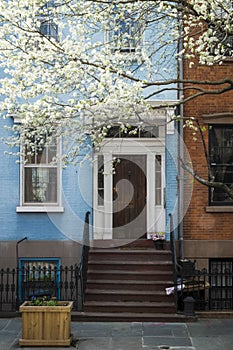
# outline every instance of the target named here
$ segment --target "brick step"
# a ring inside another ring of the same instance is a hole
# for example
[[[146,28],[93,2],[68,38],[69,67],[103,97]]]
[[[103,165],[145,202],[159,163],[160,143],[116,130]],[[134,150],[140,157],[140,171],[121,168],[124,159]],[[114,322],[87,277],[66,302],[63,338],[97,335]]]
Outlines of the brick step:
[[[158,280],[129,280],[117,279],[113,280],[105,279],[93,279],[89,278],[88,281],[88,289],[94,289],[115,290],[145,290],[152,291],[159,290],[163,290],[167,287],[169,287],[173,285],[173,284],[172,280],[166,280],[162,281]]]
[[[173,277],[172,270],[162,271],[156,271],[153,269],[150,271],[146,270],[140,271],[130,271],[118,270],[116,265],[114,269],[105,270],[97,269],[93,269],[94,266],[96,268],[97,268],[97,264],[96,267],[93,263],[93,267],[90,267],[89,265],[88,272],[88,281],[92,279],[97,280],[109,279],[112,280],[125,280],[130,281],[134,280],[141,281],[157,281],[155,280],[163,281],[172,281]]]
[[[172,271],[172,262],[169,260],[162,261],[158,260],[150,261],[122,261],[124,260],[116,261],[109,260],[101,261],[94,261],[90,259],[89,259],[88,263],[88,267],[91,269],[95,268],[105,270],[113,270],[114,268],[120,270],[141,271],[157,271],[155,270],[164,271]]]
[[[174,297],[169,295],[166,295],[165,291],[156,291],[128,290],[115,290],[87,289],[86,292],[85,300],[86,302],[91,301],[111,301],[115,302],[134,301],[142,302],[146,301],[151,302],[172,302],[174,301]]]
[[[117,312],[146,313],[176,313],[174,302],[151,302],[129,301],[121,302],[103,301],[85,301],[84,312],[101,312],[99,313],[107,312]]]
[[[188,317],[181,314],[171,313],[167,314],[161,313],[153,313],[121,312],[120,313],[114,312],[115,313],[107,312],[101,312],[103,313],[95,312],[72,312],[72,321],[89,322],[166,322],[170,323],[175,322],[190,322],[197,321],[197,317]]]
[[[171,252],[167,250],[165,250],[157,251],[153,249],[149,249],[145,250],[140,249],[134,250],[136,249],[96,249],[92,249],[89,253],[89,261],[94,261],[96,260],[101,261],[106,260],[113,261],[111,260],[117,261],[121,260],[128,261],[140,260],[141,261],[150,261],[167,260],[171,260]]]
[[[154,247],[154,244],[152,240],[146,239],[140,239],[136,240],[128,239],[107,239],[101,240],[94,240],[90,241],[90,246],[96,248],[101,248],[99,249],[106,248],[121,248],[132,249],[136,248],[145,249],[150,249]]]
[[[176,309],[173,295],[167,296],[164,289],[173,285],[173,279],[172,256],[168,245],[166,245],[167,250],[155,251],[153,242],[148,240],[126,243],[125,240],[121,246],[119,241],[111,240],[108,242],[96,242],[89,252],[89,256],[87,278],[87,286],[85,294],[85,298],[83,318],[87,320],[92,320],[93,316],[97,320],[110,321],[108,320],[121,321],[125,320],[136,321],[159,321],[172,319],[171,314],[177,321]],[[104,250],[102,244],[105,244]]]

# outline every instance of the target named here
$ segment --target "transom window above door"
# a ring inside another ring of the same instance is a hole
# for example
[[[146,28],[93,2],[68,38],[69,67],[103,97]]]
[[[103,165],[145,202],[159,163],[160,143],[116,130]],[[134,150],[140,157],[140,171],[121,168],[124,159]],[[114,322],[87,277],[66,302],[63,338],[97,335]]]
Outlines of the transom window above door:
[[[118,126],[120,125],[115,125],[110,128],[109,128],[106,133],[105,137],[110,138],[155,138],[164,137],[165,130],[164,125],[155,125],[139,127],[132,125],[126,127]]]

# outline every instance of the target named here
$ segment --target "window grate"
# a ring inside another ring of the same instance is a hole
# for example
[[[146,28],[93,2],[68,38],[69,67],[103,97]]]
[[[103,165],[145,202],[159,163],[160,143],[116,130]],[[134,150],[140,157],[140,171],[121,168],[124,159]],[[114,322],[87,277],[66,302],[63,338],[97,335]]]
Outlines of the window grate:
[[[209,294],[209,304],[210,302],[209,308],[212,310],[233,310],[233,288],[232,290],[233,284],[233,259],[210,259],[210,284],[211,286]]]

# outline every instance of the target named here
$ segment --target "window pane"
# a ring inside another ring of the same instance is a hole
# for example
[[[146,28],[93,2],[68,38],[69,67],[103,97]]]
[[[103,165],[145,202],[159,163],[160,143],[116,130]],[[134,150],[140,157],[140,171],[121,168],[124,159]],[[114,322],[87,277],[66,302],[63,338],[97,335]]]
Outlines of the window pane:
[[[54,161],[57,155],[57,146],[55,143],[54,145],[50,145],[48,148],[48,163],[50,163]]]
[[[51,38],[51,37],[56,39],[57,41],[58,35],[58,25],[51,21],[45,21],[40,24],[40,33],[47,37]]]
[[[222,164],[233,164],[233,128],[231,127],[224,127],[212,126],[210,129],[210,149],[211,163]]]
[[[104,158],[101,154],[99,157],[98,155],[98,205],[104,205]]]
[[[46,144],[45,144],[43,140],[41,142],[40,140],[36,141],[32,140],[33,143],[34,141],[34,146],[32,143],[31,145],[26,147],[25,151],[26,155],[25,156],[26,160],[26,164],[49,164],[53,161],[57,155],[58,150],[57,149],[57,144],[56,139],[52,138],[51,137],[51,141],[50,138]]]
[[[47,162],[47,147],[39,147],[41,148],[37,148],[36,153],[36,164],[46,164]]]
[[[160,135],[159,131],[163,128],[162,127],[156,126],[151,126],[139,127],[135,125],[132,125],[127,127],[122,131],[120,126],[112,126],[112,127],[108,129],[107,135],[104,137],[111,138],[156,138],[160,136]]]
[[[57,203],[57,168],[36,168],[25,167],[25,203]]]
[[[162,183],[161,172],[162,168],[161,155],[156,155],[155,160],[155,204],[157,205],[161,205],[162,201]]]
[[[124,14],[124,19],[116,19],[115,22],[115,29],[113,30],[109,33],[109,42],[112,43],[114,50],[118,50],[123,53],[135,52],[136,48],[141,44],[141,40],[142,34],[139,25],[139,20],[133,15],[126,12]]]
[[[233,188],[233,126],[214,125],[216,126],[210,126],[209,131],[209,146],[211,171],[215,181],[225,184],[231,188]],[[233,200],[220,188],[210,188],[210,203],[212,204],[221,205],[219,204],[227,205],[225,204],[231,205],[233,204]]]
[[[233,166],[227,167],[228,166],[223,167],[219,166],[213,166],[212,169],[213,174],[216,182],[221,182],[227,185],[231,188],[233,188]],[[211,202],[221,202],[224,204],[225,202],[229,204],[232,203],[233,205],[233,200],[220,188],[213,188],[209,191],[211,191]]]
[[[26,163],[29,164],[36,164],[36,158],[34,150],[30,149],[32,148],[27,147],[26,150],[26,154],[25,159],[26,157]]]

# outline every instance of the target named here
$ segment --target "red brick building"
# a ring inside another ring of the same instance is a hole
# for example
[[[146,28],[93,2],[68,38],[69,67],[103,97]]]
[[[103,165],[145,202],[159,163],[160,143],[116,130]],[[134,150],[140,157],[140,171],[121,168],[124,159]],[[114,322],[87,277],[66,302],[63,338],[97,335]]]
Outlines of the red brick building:
[[[228,197],[222,190],[216,189],[210,189],[194,180],[192,198],[188,209],[184,219],[184,253],[186,258],[196,259],[198,268],[206,268],[211,271],[211,266],[218,266],[219,270],[226,263],[232,272],[233,258],[233,200]],[[207,94],[189,101],[184,105],[184,116],[198,118],[199,122],[206,127],[204,137],[210,159],[210,164],[211,170],[215,176],[216,181],[221,181],[233,186],[233,91],[229,91],[221,94]],[[225,61],[220,65],[216,64],[211,66],[201,65],[197,63],[190,69],[188,61],[184,62],[184,79],[195,80],[200,81],[209,80],[213,82],[233,77],[233,61],[229,59]],[[208,171],[202,141],[197,133],[197,141],[193,140],[192,130],[188,128],[184,128],[184,139],[190,155],[192,162],[193,169],[203,178],[208,179]],[[209,90],[220,89],[227,84],[219,86],[215,85],[202,87]],[[185,93],[185,99],[195,91],[187,89]],[[187,177],[185,182],[186,190],[190,185],[190,177]]]

